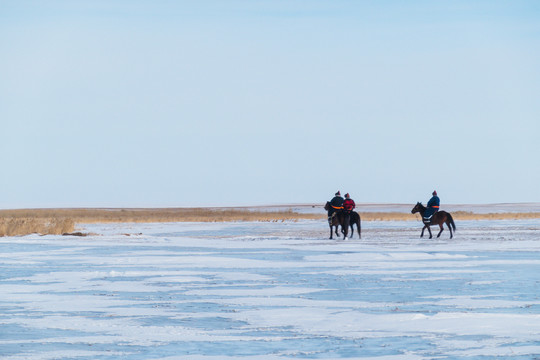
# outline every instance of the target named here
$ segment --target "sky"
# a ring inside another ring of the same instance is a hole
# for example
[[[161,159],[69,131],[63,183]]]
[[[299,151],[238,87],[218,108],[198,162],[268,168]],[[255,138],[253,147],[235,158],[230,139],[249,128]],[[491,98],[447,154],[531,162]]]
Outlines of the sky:
[[[161,207],[263,205],[299,203],[325,203],[336,191],[349,192],[356,203],[405,203],[426,202],[436,188],[443,204],[540,202],[540,1],[390,1],[315,0],[87,1],[12,1],[0,0],[0,117],[1,127],[0,158],[3,169],[0,179],[0,208],[83,207]]]

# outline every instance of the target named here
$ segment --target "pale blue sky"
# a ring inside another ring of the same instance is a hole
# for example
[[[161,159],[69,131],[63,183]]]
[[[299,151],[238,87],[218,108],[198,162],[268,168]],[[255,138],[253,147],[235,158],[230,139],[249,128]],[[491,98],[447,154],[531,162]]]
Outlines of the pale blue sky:
[[[437,189],[444,203],[540,202],[540,101],[540,1],[222,1],[0,1],[0,119],[2,126],[0,208],[28,207],[254,205],[292,203],[324,203],[337,190],[350,193],[357,202],[411,203],[428,200],[433,189]]]

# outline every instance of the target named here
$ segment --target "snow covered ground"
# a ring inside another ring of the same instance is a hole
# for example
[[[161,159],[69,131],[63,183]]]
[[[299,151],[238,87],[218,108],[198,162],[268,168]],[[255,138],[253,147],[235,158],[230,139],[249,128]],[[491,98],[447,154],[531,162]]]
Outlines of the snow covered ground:
[[[326,359],[363,358],[383,360],[450,359],[540,359],[540,220],[480,221],[457,222],[457,235],[450,241],[447,229],[439,239],[419,239],[421,224],[415,221],[391,222],[363,222],[362,239],[328,240],[328,228],[324,221],[257,223],[198,223],[86,225],[83,230],[98,234],[86,237],[33,236],[0,238],[0,358],[5,359],[256,359]]]

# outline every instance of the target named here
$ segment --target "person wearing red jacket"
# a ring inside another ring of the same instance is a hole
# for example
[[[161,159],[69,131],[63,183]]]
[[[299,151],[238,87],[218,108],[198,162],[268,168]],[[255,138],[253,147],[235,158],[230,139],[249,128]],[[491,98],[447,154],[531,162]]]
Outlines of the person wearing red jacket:
[[[354,200],[349,197],[351,196],[347,193],[345,196],[345,201],[344,199],[343,206],[344,210],[348,212],[352,211],[355,207],[356,206]]]

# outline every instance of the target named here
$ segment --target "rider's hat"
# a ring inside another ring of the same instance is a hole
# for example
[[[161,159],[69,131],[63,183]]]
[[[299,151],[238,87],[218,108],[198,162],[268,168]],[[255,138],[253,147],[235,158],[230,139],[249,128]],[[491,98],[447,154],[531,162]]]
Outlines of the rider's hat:
[[[345,194],[346,199],[347,198],[351,197],[350,196],[349,193]]]
[[[340,191],[339,191],[335,193],[335,196],[340,196],[340,194],[341,196]]]
[[[434,190],[432,194],[432,195],[436,196],[437,194],[436,190]]]

